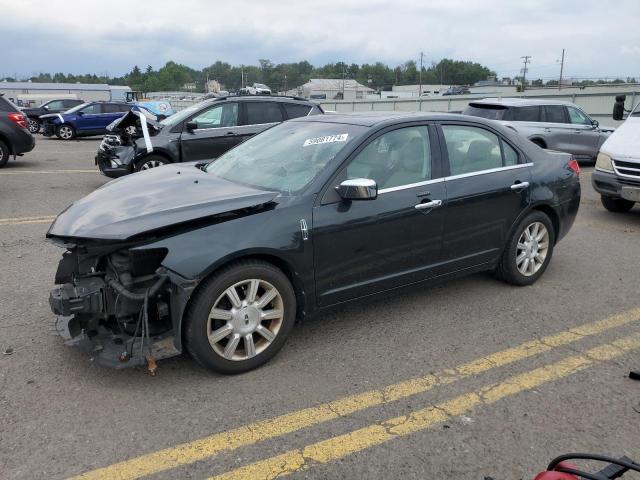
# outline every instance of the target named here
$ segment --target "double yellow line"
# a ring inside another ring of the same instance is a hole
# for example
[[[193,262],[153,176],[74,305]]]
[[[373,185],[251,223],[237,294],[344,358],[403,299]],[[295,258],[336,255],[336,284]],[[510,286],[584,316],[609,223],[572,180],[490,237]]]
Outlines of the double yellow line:
[[[73,480],[134,479],[196,462],[226,451],[230,451],[287,434],[369,408],[386,404],[426,392],[435,387],[448,384],[522,360],[635,321],[640,320],[640,307],[608,318],[531,341],[463,364],[455,368],[394,384],[381,389],[372,390],[251,424],[124,461],[77,476]],[[640,334],[586,351],[584,354],[569,357],[559,362],[512,377],[506,381],[414,412],[407,416],[398,417],[275,456],[216,477],[220,479],[269,479],[307,468],[312,464],[328,462],[362,450],[429,427],[481,404],[489,404],[509,396],[580,371],[595,363],[617,357],[633,349],[640,348]]]

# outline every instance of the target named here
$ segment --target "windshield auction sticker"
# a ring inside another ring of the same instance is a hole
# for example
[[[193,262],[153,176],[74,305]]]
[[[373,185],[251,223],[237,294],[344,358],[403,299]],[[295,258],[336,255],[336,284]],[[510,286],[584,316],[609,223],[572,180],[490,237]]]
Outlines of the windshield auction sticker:
[[[346,142],[348,137],[348,133],[343,133],[345,134],[340,134],[320,137],[308,139],[304,141],[303,146],[304,147],[308,146],[321,144],[325,143],[342,142]]]

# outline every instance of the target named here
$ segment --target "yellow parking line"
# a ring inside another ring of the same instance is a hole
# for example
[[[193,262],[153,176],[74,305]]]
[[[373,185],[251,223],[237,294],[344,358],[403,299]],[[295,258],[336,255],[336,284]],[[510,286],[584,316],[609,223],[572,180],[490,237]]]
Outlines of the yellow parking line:
[[[54,216],[46,216],[24,217],[4,218],[0,218],[0,226],[11,225],[31,224],[36,223],[50,223],[56,218],[55,214]]]
[[[90,169],[66,169],[64,170],[31,170],[9,171],[0,171],[0,175],[12,175],[35,174],[73,174],[96,173],[100,172],[96,169],[88,170]]]
[[[557,362],[511,377],[504,381],[441,403],[414,411],[406,415],[397,417],[337,436],[254,463],[211,478],[208,480],[269,480],[313,467],[318,464],[325,464],[372,447],[431,427],[468,412],[476,406],[489,405],[497,401],[535,388],[549,382],[561,379],[585,369],[595,364],[616,358],[632,350],[640,348],[640,333],[589,350],[580,355],[571,356]]]
[[[380,389],[352,395],[333,401],[254,423],[130,459],[77,476],[74,480],[134,479],[201,460],[224,451],[230,451],[268,439],[277,437],[349,414],[426,392],[439,385],[449,384],[461,379],[482,373],[553,349],[640,319],[640,307],[613,316],[538,339],[472,361],[442,372],[408,380]]]

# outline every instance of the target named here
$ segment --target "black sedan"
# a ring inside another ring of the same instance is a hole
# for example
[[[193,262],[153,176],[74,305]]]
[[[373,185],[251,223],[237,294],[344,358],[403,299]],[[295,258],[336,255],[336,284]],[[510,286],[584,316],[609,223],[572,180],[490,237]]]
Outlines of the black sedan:
[[[530,285],[540,278],[549,264],[555,244],[566,235],[576,216],[580,201],[579,166],[569,154],[547,152],[494,121],[465,116],[442,114],[321,115],[293,120],[274,127],[236,147],[208,165],[190,164],[164,166],[111,182],[76,203],[58,216],[46,236],[67,249],[60,262],[49,304],[58,316],[56,328],[68,343],[86,347],[100,364],[118,367],[145,363],[155,369],[155,360],[188,351],[200,364],[223,373],[243,372],[265,363],[281,348],[296,319],[319,314],[332,305],[418,284],[423,285],[487,269],[513,285]]]

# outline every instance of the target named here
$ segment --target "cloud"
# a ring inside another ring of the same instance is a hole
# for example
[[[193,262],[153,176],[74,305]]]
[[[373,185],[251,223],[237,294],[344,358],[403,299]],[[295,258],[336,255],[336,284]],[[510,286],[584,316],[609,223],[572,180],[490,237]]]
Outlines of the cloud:
[[[170,59],[199,69],[220,59],[232,63],[256,64],[258,58],[268,58],[275,62],[308,60],[315,64],[336,61],[355,63],[382,61],[394,66],[425,52],[428,62],[450,57],[481,62],[505,76],[518,74],[521,55],[532,55],[529,76],[547,78],[557,75],[557,61],[563,47],[567,49],[566,75],[589,76],[640,75],[636,70],[640,35],[636,29],[624,27],[623,22],[640,16],[640,3],[635,0],[619,0],[614,8],[608,8],[600,1],[503,0],[389,1],[326,0],[322,2],[303,0],[296,2],[234,0],[222,3],[203,0],[183,0],[176,6],[176,1],[162,0],[133,2],[120,0],[96,3],[77,0],[21,0],[3,5],[4,42],[6,46],[0,61],[0,75],[30,75],[39,71],[83,73],[92,72],[122,75],[134,65],[159,67]]]

